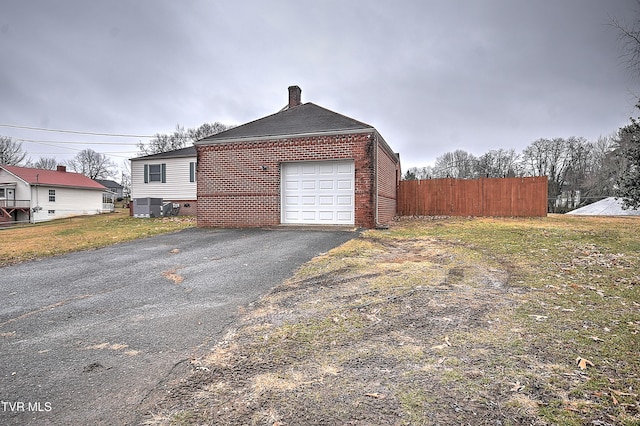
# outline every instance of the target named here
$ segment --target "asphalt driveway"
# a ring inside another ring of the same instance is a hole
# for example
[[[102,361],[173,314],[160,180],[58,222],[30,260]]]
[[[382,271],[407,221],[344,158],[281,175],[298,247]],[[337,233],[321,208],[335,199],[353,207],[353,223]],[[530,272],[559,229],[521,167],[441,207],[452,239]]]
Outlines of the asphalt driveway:
[[[356,236],[355,232],[277,228],[240,230],[193,229],[96,250],[82,252],[0,268],[0,424],[41,425],[134,424],[139,421],[142,408],[172,375],[189,367],[188,359],[210,349],[236,317],[238,307],[251,302],[288,277],[302,263]]]

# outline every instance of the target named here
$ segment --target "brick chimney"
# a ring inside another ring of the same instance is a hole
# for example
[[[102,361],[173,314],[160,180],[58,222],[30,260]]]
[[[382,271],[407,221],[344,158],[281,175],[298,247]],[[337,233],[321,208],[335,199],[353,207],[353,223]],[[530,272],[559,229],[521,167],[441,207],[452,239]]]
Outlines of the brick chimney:
[[[301,90],[299,86],[291,86],[288,88],[289,92],[289,99],[288,108],[292,108],[301,105]]]
[[[66,172],[66,166],[62,165],[58,165],[57,167],[57,171],[60,172]]]

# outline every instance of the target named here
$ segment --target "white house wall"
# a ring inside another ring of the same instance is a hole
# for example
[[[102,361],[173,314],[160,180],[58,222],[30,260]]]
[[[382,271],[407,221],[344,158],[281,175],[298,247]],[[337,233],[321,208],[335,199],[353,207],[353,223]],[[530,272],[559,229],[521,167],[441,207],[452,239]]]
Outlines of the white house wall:
[[[15,200],[30,200],[30,185],[26,182],[9,173],[5,169],[0,169],[0,183],[16,183],[15,192]]]
[[[26,182],[9,173],[5,169],[0,169],[0,183],[8,183],[15,184],[15,194],[14,200],[27,201],[31,201],[31,186]],[[27,222],[30,218],[28,213],[18,212],[16,214],[16,220],[19,222]],[[34,204],[30,202],[30,207],[34,207]]]
[[[56,187],[50,186],[32,186],[32,206],[41,208],[37,212],[32,212],[32,222],[38,222],[56,219],[73,216],[99,214],[102,209],[102,191],[96,190]],[[55,201],[49,202],[49,190],[55,190]]]
[[[196,200],[197,182],[190,182],[190,163],[196,162],[196,157],[187,157],[185,158],[169,158],[131,161],[131,198],[161,198],[165,200]],[[144,165],[162,164],[166,164],[166,183],[154,182],[144,183]]]

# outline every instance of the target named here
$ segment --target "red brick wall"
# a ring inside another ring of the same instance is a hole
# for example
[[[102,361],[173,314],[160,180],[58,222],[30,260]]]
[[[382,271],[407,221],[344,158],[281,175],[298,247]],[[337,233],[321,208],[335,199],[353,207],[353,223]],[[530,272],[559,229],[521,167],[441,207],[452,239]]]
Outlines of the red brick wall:
[[[247,227],[268,226],[280,224],[281,216],[280,183],[280,167],[282,162],[353,159],[355,168],[355,226],[371,228],[375,226],[373,195],[375,188],[373,161],[374,133],[359,134],[330,136],[320,136],[252,142],[236,142],[198,146],[198,185],[197,189],[198,203],[197,210],[198,226],[213,227]]]
[[[378,224],[386,224],[392,221],[396,215],[397,192],[399,183],[400,173],[400,165],[394,153],[390,153],[380,142],[377,150],[378,178],[377,182],[378,186]]]
[[[195,216],[197,213],[197,200],[174,200],[164,199],[165,202],[179,203],[180,205],[179,216]],[[190,206],[185,206],[186,203]]]

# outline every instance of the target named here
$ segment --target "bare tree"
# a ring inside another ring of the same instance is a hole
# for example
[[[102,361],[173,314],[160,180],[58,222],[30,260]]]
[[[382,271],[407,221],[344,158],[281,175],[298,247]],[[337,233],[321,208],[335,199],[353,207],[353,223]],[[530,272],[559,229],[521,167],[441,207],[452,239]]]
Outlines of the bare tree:
[[[432,166],[427,166],[423,167],[412,167],[407,170],[404,177],[405,180],[419,180],[430,179],[435,176],[434,170]]]
[[[434,170],[435,177],[443,178],[448,177],[454,178],[467,179],[476,177],[477,159],[471,154],[463,150],[457,150],[453,152],[448,152],[437,158],[435,163]]]
[[[193,129],[188,129],[187,133],[192,142],[220,133],[233,127],[233,126],[226,125],[219,122],[212,123],[203,123],[200,127]]]
[[[568,142],[562,138],[556,138],[552,139],[539,139],[530,144],[523,152],[522,157],[523,164],[528,173],[534,176],[548,176],[548,194],[550,201],[549,207],[554,211],[555,205],[555,198],[561,194],[565,184],[567,172],[570,164],[570,159],[567,154],[568,150]]]
[[[640,19],[636,17],[629,23],[623,22],[616,18],[611,18],[611,24],[618,33],[619,46],[621,59],[625,62],[630,73],[640,79]],[[636,1],[636,5],[638,8],[637,13],[640,9],[640,1]]]
[[[476,175],[483,177],[511,177],[520,176],[522,173],[519,156],[514,149],[500,149],[498,150],[491,150],[479,157],[476,164]]]
[[[34,168],[49,170],[56,170],[56,169],[58,165],[58,161],[54,158],[56,157],[40,157],[33,165]]]
[[[184,148],[195,141],[212,135],[228,129],[231,127],[218,122],[213,123],[205,123],[197,128],[192,128],[185,130],[183,126],[176,125],[176,130],[171,134],[164,134],[156,133],[152,139],[146,145],[142,142],[138,143],[139,155],[148,155],[171,151]]]
[[[27,153],[23,151],[21,142],[13,141],[11,137],[4,136],[0,136],[0,164],[9,165],[18,165],[22,163],[27,157]]]
[[[120,183],[123,187],[123,197],[129,197],[131,192],[131,178],[130,163],[128,160],[122,161],[121,179]]]
[[[585,177],[582,187],[584,194],[584,200],[588,203],[610,196],[614,193],[614,189],[617,178],[623,170],[620,160],[615,153],[617,144],[613,137],[601,137],[595,142],[590,143],[591,147],[589,163],[589,170]]]
[[[75,172],[80,173],[92,179],[107,179],[114,176],[114,172],[115,164],[104,154],[99,153],[91,149],[85,149],[77,154],[73,159],[66,162],[67,167],[68,167]]]
[[[571,137],[566,140],[565,146],[567,161],[568,162],[565,174],[565,188],[575,194],[577,191],[584,192],[586,178],[592,171],[592,158],[593,144],[583,138],[577,137]]]

